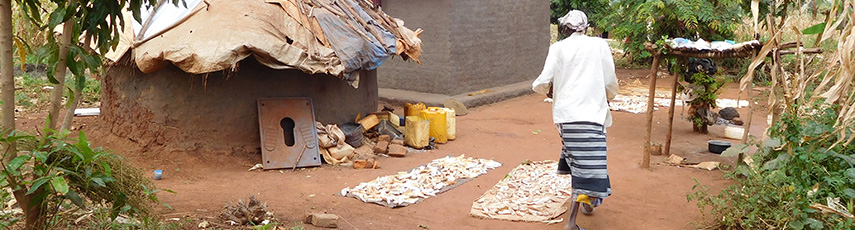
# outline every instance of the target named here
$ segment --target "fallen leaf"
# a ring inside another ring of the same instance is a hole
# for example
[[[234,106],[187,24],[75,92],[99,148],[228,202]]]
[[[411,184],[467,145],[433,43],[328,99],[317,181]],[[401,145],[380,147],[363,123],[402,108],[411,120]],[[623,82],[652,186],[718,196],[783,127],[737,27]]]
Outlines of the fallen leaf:
[[[682,157],[674,154],[673,154],[664,162],[671,165],[681,165],[685,158]]]
[[[720,163],[721,162],[715,162],[709,161],[707,162],[702,162],[698,164],[692,165],[688,165],[687,167],[702,169],[710,170],[710,171],[719,167]]]
[[[201,222],[198,226],[200,228],[205,229],[203,228],[208,228],[210,225],[211,224],[207,221],[205,221]]]
[[[745,157],[743,160],[744,163],[749,166],[753,168],[753,163],[754,161],[752,157]]]
[[[471,96],[473,96],[483,94],[489,93],[494,91],[487,89],[484,90],[482,90],[475,92],[473,92],[466,95]]]

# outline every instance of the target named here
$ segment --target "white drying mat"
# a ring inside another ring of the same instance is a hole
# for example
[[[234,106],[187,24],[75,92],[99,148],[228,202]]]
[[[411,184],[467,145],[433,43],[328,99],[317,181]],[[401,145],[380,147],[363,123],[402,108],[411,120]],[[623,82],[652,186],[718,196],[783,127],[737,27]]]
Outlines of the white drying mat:
[[[504,179],[500,181],[482,196],[474,202],[470,210],[470,215],[478,218],[531,222],[548,222],[564,213],[567,209],[566,204],[572,196],[571,183],[571,175],[557,175],[557,161],[540,161],[523,163],[512,170]]]
[[[442,158],[436,159],[425,165],[419,166],[411,170],[399,172],[393,175],[379,177],[371,181],[362,183],[352,188],[346,188],[336,195],[355,198],[367,203],[373,203],[392,208],[403,207],[420,202],[430,197],[435,196],[467,182],[501,165],[501,163],[491,160],[470,158],[463,155],[456,157],[449,156]]]

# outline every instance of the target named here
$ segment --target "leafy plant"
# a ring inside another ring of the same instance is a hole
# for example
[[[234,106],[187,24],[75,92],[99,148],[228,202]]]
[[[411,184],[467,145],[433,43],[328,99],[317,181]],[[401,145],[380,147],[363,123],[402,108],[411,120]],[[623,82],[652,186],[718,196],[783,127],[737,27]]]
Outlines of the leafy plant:
[[[760,149],[752,158],[754,163],[740,166],[726,176],[738,182],[717,195],[709,195],[707,186],[697,185],[694,193],[687,196],[688,200],[696,200],[702,209],[709,208],[714,220],[713,227],[740,229],[855,229],[855,223],[851,215],[855,210],[855,148],[851,143],[855,138],[855,88],[851,87],[855,80],[846,70],[855,66],[851,60],[855,45],[855,40],[851,36],[855,27],[852,23],[842,24],[846,19],[855,18],[855,0],[839,0],[833,2],[826,25],[837,24],[843,27],[826,26],[818,41],[826,40],[833,34],[838,35],[838,49],[827,56],[827,67],[822,71],[812,74],[805,73],[805,56],[800,54],[798,68],[782,66],[780,62],[773,62],[772,68],[784,72],[776,75],[773,71],[770,95],[770,106],[779,106],[783,112],[778,120],[769,130],[769,140],[755,144]],[[751,73],[765,58],[771,47],[777,47],[781,39],[772,39],[762,50],[752,63],[747,76],[741,83],[744,88],[752,80]],[[783,29],[784,25],[778,24],[778,30]],[[786,69],[798,69],[789,73]]]
[[[303,230],[304,228],[304,226],[302,226],[302,222],[295,221],[294,224],[295,225],[290,228],[292,230]]]
[[[192,218],[186,217],[174,222],[165,222],[153,217],[143,217],[138,221],[117,221],[111,217],[109,208],[104,208],[100,207],[93,210],[90,218],[85,218],[85,220],[77,221],[73,219],[65,220],[57,225],[62,226],[68,229],[99,229],[134,230],[141,229],[162,230],[195,229]]]
[[[14,132],[5,133],[0,142],[16,142],[20,154],[7,164],[2,164],[3,169],[0,175],[13,191],[15,197],[24,210],[28,228],[44,228],[50,225],[48,218],[54,215],[66,200],[81,208],[86,208],[87,203],[99,204],[103,203],[111,206],[110,216],[114,218],[121,213],[126,213],[132,216],[147,216],[151,214],[151,201],[157,201],[155,194],[158,190],[150,191],[154,186],[143,175],[141,171],[126,164],[118,157],[98,148],[91,147],[84,133],[80,132],[76,140],[68,137],[69,132],[57,132],[45,129],[42,133],[49,134],[40,137],[30,136]]]
[[[278,228],[278,224],[275,222],[269,222],[269,223],[261,225],[256,225],[251,228],[254,230],[274,230]]]
[[[855,146],[839,146],[831,147],[836,140],[827,135],[835,130],[833,126],[837,116],[835,106],[812,105],[805,108],[815,114],[808,118],[787,114],[771,130],[773,139],[755,145],[761,150],[753,156],[754,164],[738,166],[735,170],[728,173],[726,177],[737,181],[736,185],[730,186],[717,195],[710,195],[708,187],[698,184],[692,189],[696,192],[687,196],[689,200],[697,200],[699,206],[702,210],[709,208],[710,213],[716,220],[713,227],[727,229],[855,229],[853,220],[837,215],[825,215],[810,206],[816,204],[826,204],[828,198],[838,198],[846,204],[846,211],[852,213],[855,202],[855,163]]]
[[[715,121],[708,118],[707,114],[711,113],[712,108],[716,107],[717,93],[727,80],[715,76],[711,76],[701,72],[693,74],[690,79],[692,83],[690,85],[694,99],[688,102],[690,106],[689,112],[690,116],[689,118],[693,124],[693,130],[703,133],[707,133],[707,126],[714,123]]]
[[[7,229],[12,227],[16,223],[20,220],[20,216],[15,214],[11,212],[2,212],[0,215],[0,229]],[[5,209],[7,202],[12,200],[14,198],[11,193],[4,189],[0,189],[0,209]],[[4,188],[8,187],[7,183],[5,178],[0,178],[0,188]]]

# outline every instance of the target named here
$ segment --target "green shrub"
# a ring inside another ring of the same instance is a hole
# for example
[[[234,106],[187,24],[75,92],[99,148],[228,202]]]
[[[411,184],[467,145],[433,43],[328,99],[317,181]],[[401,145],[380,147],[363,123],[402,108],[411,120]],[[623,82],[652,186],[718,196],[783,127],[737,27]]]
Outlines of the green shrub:
[[[757,145],[759,150],[753,157],[754,162],[750,166],[740,165],[725,176],[738,182],[715,195],[710,194],[707,187],[699,184],[694,187],[695,193],[687,195],[688,200],[697,200],[699,207],[705,211],[707,207],[714,220],[713,227],[729,229],[855,229],[855,224],[852,220],[836,214],[824,214],[810,207],[813,204],[827,205],[827,198],[839,199],[849,213],[855,212],[855,152],[855,146],[847,145],[834,145],[837,135],[832,135],[837,116],[838,106],[815,105],[802,108],[797,112],[802,115],[784,114],[780,122],[771,127],[771,139]]]
[[[673,38],[682,37],[689,38],[693,40],[697,39],[696,35],[708,41],[714,41],[728,39],[733,39],[733,32],[741,22],[745,12],[741,7],[742,1],[726,0],[717,1],[697,0],[625,0],[611,4],[610,14],[602,21],[603,27],[617,39],[623,40],[622,47],[624,51],[631,54],[633,62],[647,62],[647,58],[653,55],[644,49],[644,42],[655,43],[658,38],[665,36]]]
[[[47,129],[42,132],[46,134],[40,137],[29,136],[14,132],[3,133],[4,138],[0,138],[0,142],[17,142],[19,153],[11,162],[4,163],[1,174],[3,188],[11,188],[15,193],[15,197],[24,210],[28,228],[46,228],[59,222],[56,214],[61,206],[69,202],[83,209],[103,207],[109,207],[109,215],[113,220],[121,213],[140,218],[150,218],[153,213],[153,206],[158,200],[155,194],[161,190],[154,190],[154,186],[144,175],[142,171],[130,165],[120,157],[109,153],[100,148],[91,148],[84,133],[80,132],[77,139],[68,138],[68,132],[59,133]],[[31,205],[39,208],[36,213],[27,211],[27,205],[20,199],[29,199]]]

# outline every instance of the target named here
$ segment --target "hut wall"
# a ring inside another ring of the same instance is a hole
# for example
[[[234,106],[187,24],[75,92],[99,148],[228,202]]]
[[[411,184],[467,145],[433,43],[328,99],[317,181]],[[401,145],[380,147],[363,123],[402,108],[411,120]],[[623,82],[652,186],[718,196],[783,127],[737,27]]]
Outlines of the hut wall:
[[[238,71],[228,74],[220,72],[203,75],[188,74],[173,66],[151,74],[143,74],[134,66],[120,65],[110,67],[102,81],[102,118],[109,126],[111,132],[119,136],[128,138],[145,146],[160,145],[179,150],[201,150],[240,153],[259,152],[260,139],[258,123],[257,98],[310,97],[313,101],[315,119],[324,123],[343,123],[354,120],[358,113],[366,114],[377,110],[377,80],[375,71],[362,72],[358,90],[353,88],[343,81],[329,75],[311,75],[295,70],[275,70],[259,64],[253,58],[242,61]]]
[[[384,0],[382,10],[403,20],[409,28],[423,28],[425,31],[422,36],[424,51],[421,59],[425,66],[404,62],[399,58],[394,58],[379,68],[378,73],[380,87],[449,95],[453,95],[535,79],[541,70],[549,47],[549,1],[489,0],[469,0],[465,1],[439,0],[426,1],[420,0]]]

